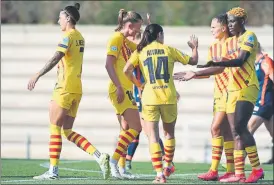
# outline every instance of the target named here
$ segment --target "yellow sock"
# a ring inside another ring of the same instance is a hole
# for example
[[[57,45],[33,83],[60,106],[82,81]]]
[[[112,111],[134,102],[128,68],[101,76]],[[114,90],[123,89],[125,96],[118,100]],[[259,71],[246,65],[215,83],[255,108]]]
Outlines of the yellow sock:
[[[137,133],[137,131],[133,129],[130,129],[124,132],[120,132],[122,133],[120,134],[117,146],[117,148],[116,148],[112,157],[112,159],[118,162],[120,158],[123,154],[124,153],[127,151],[128,146],[136,137],[139,133],[138,131]]]
[[[119,161],[118,162],[118,166],[121,168],[125,168],[126,160],[126,154],[127,150],[126,149],[124,153],[123,151],[123,153],[120,157]],[[124,134],[126,132],[123,130],[120,131],[120,136]]]
[[[258,168],[256,167],[260,166],[260,161],[258,155],[257,149],[256,146],[249,146],[251,147],[246,147],[245,150],[247,153],[248,157],[250,161],[250,163],[253,169],[254,168]]]
[[[223,148],[223,138],[221,135],[220,137],[212,138],[212,162],[211,167],[210,169],[214,171],[217,171],[218,169],[218,165],[219,165],[222,154]]]
[[[121,168],[125,168],[126,162],[126,153],[123,153],[120,157],[118,164],[119,167]]]
[[[173,156],[174,158],[175,146],[176,142],[175,141],[175,137],[174,139],[166,140],[164,142],[165,159],[165,163],[166,167],[168,167],[172,166]]]
[[[57,166],[59,164],[59,160],[62,147],[61,126],[60,128],[59,126],[52,124],[50,124],[50,141],[49,148],[50,160],[50,164],[53,166]]]
[[[234,158],[233,154],[234,150],[234,141],[226,141],[228,142],[224,142],[224,148],[226,157],[227,171],[228,172],[234,172],[235,168],[234,170]]]
[[[159,143],[154,143],[150,144],[150,152],[151,156],[152,164],[156,172],[161,172],[163,171],[162,158],[162,153],[161,148]]]
[[[62,135],[67,138],[67,139],[75,144],[84,151],[91,155],[93,155],[97,158],[99,158],[101,154],[100,153],[86,138],[79,134],[75,132],[70,129],[63,129],[62,131]]]
[[[235,171],[235,175],[241,175],[245,174],[244,169],[244,150],[234,150],[234,157]]]

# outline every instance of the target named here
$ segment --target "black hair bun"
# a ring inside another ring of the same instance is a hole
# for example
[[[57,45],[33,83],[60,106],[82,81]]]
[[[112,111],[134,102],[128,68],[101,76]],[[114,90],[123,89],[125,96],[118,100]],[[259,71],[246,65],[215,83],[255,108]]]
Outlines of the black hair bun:
[[[80,9],[80,4],[79,3],[75,3],[74,7],[78,10]]]

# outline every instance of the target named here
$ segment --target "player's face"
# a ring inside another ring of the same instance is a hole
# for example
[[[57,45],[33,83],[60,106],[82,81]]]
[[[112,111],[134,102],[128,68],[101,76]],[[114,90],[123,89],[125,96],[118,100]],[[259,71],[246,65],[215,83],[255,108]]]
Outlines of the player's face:
[[[58,23],[60,26],[62,31],[65,31],[66,29],[66,25],[67,27],[68,22],[66,14],[62,11],[61,11],[59,15],[59,18]]]
[[[131,36],[135,37],[137,33],[139,33],[141,31],[142,21],[140,20],[139,22],[135,23],[129,23],[128,26],[128,32],[129,36]]]
[[[165,33],[161,32],[158,34],[157,41],[163,44],[164,42],[164,34]]]
[[[239,18],[233,15],[228,15],[228,26],[229,30],[232,35],[236,35],[241,32],[241,29],[242,25],[241,25],[243,20],[242,20]]]
[[[213,19],[211,23],[211,32],[215,40],[216,39],[221,39],[223,38],[226,31],[226,30],[225,26],[221,25],[218,21],[217,19]]]

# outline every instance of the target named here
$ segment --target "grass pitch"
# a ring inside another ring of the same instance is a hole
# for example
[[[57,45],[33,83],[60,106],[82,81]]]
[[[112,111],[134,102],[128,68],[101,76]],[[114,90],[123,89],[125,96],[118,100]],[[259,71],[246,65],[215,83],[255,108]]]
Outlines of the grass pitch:
[[[48,160],[35,160],[13,159],[1,159],[2,167],[1,180],[1,184],[151,184],[151,183],[155,176],[155,172],[153,171],[152,166],[150,162],[132,162],[133,168],[132,173],[136,174],[140,177],[135,180],[116,180],[111,178],[107,180],[103,180],[100,172],[100,168],[95,161],[69,161],[62,160],[60,161],[59,172],[60,180],[42,181],[32,179],[33,176],[39,175],[43,173],[47,170],[49,165]],[[202,181],[197,178],[197,174],[205,172],[209,169],[210,165],[209,164],[185,163],[176,163],[176,171],[167,181],[168,184],[224,184],[219,182],[206,181]],[[265,174],[265,178],[257,183],[259,184],[273,184],[273,165],[264,165]],[[249,175],[251,168],[248,164],[245,169],[248,171],[246,175]],[[220,167],[219,171],[220,175],[226,171]]]

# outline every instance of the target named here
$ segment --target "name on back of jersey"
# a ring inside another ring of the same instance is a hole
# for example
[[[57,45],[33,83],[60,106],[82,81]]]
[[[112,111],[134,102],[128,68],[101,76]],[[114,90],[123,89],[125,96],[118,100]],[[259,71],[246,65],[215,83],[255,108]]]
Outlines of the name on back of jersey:
[[[84,46],[85,45],[84,40],[76,40],[76,46]]]
[[[156,55],[165,55],[165,53],[164,49],[151,49],[153,50],[148,50],[147,52],[147,56]]]

